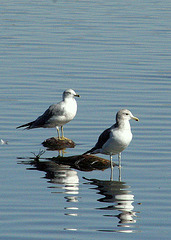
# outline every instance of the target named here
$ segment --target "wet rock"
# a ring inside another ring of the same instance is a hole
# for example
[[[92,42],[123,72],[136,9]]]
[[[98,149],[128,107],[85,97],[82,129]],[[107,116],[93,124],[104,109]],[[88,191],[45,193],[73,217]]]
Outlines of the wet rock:
[[[68,148],[74,148],[76,145],[72,140],[67,138],[63,139],[60,139],[56,137],[57,138],[53,137],[48,139],[46,139],[43,143],[42,141],[42,145],[48,149],[49,150],[62,150]]]
[[[59,164],[63,164],[68,165],[73,168],[83,171],[103,170],[104,170],[110,167],[110,161],[103,158],[101,158],[95,155],[76,155],[74,156],[65,157],[57,156],[59,157],[54,157],[50,159],[49,160],[53,161]],[[116,165],[114,162],[114,166]]]

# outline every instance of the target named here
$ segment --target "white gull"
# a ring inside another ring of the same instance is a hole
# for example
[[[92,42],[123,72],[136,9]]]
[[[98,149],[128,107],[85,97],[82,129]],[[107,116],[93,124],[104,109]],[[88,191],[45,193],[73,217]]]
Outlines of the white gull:
[[[125,109],[122,109],[116,113],[116,123],[109,128],[103,131],[99,137],[97,142],[93,148],[83,154],[89,154],[87,153],[93,154],[102,153],[100,154],[110,155],[111,169],[113,175],[113,169],[112,156],[118,154],[119,164],[119,169],[121,166],[121,153],[130,143],[132,139],[132,135],[131,128],[129,121],[129,120],[133,119],[137,121],[139,121],[139,119],[138,118],[133,116],[133,115],[129,110]]]
[[[45,112],[34,121],[24,124],[16,128],[27,127],[24,129],[43,128],[56,128],[58,133],[58,138],[60,138],[59,127],[61,127],[61,132],[62,136],[61,139],[65,139],[64,136],[63,129],[63,125],[71,121],[75,116],[77,112],[77,103],[74,97],[80,97],[79,95],[75,93],[75,91],[71,89],[68,89],[63,92],[63,100],[60,102],[56,104],[51,105]]]

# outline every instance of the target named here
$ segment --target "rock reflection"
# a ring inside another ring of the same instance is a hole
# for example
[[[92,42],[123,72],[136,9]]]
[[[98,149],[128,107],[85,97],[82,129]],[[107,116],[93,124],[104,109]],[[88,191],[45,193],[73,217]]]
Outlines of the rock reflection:
[[[136,213],[135,211],[133,211],[134,207],[133,204],[134,200],[134,196],[131,191],[129,186],[125,182],[119,181],[106,181],[95,179],[85,179],[91,182],[89,184],[97,186],[94,188],[98,190],[98,194],[103,195],[103,197],[98,199],[97,201],[104,203],[110,203],[113,205],[109,205],[105,207],[100,208],[96,208],[98,209],[106,211],[110,211],[110,214],[106,214],[102,215],[105,217],[109,217],[118,218],[119,220],[117,224],[117,228],[115,229],[101,229],[98,231],[117,232],[123,232],[127,233],[134,232],[136,231],[131,228],[135,227],[136,219],[135,221]]]

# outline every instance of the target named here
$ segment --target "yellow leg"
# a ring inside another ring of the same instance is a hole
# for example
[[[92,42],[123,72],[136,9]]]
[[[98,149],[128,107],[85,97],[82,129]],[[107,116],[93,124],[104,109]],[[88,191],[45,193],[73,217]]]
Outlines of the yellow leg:
[[[61,135],[61,140],[68,140],[68,138],[65,138],[64,135],[63,126],[61,126],[61,133],[62,137]]]
[[[60,136],[59,127],[57,125],[56,127],[58,135],[58,138],[60,138]]]
[[[60,138],[64,139],[64,135],[63,126],[61,126],[61,133],[62,137]]]

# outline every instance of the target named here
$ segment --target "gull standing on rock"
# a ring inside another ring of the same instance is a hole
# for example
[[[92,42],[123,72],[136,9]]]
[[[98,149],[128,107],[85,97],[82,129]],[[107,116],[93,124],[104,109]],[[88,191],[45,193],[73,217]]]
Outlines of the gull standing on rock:
[[[113,169],[112,156],[118,154],[119,164],[119,168],[121,168],[121,153],[130,143],[132,139],[131,127],[129,121],[129,120],[133,119],[137,121],[139,121],[139,119],[138,118],[133,116],[133,115],[130,111],[126,109],[121,109],[123,110],[118,111],[116,115],[116,123],[109,128],[103,131],[101,135],[100,135],[96,144],[92,149],[84,153],[85,154],[91,153],[92,154],[102,153],[103,154],[110,155],[110,159],[112,175],[110,176],[113,176]]]
[[[65,138],[64,138],[63,127],[63,125],[69,122],[75,117],[77,110],[77,103],[74,97],[80,97],[79,95],[75,93],[75,91],[71,89],[68,89],[63,92],[63,100],[60,102],[56,104],[51,105],[45,112],[34,121],[27,123],[16,128],[27,127],[24,129],[42,128],[54,128],[56,127],[58,133],[58,137],[59,139],[67,139]],[[61,138],[60,138],[59,127],[61,127],[61,134],[62,134]]]

